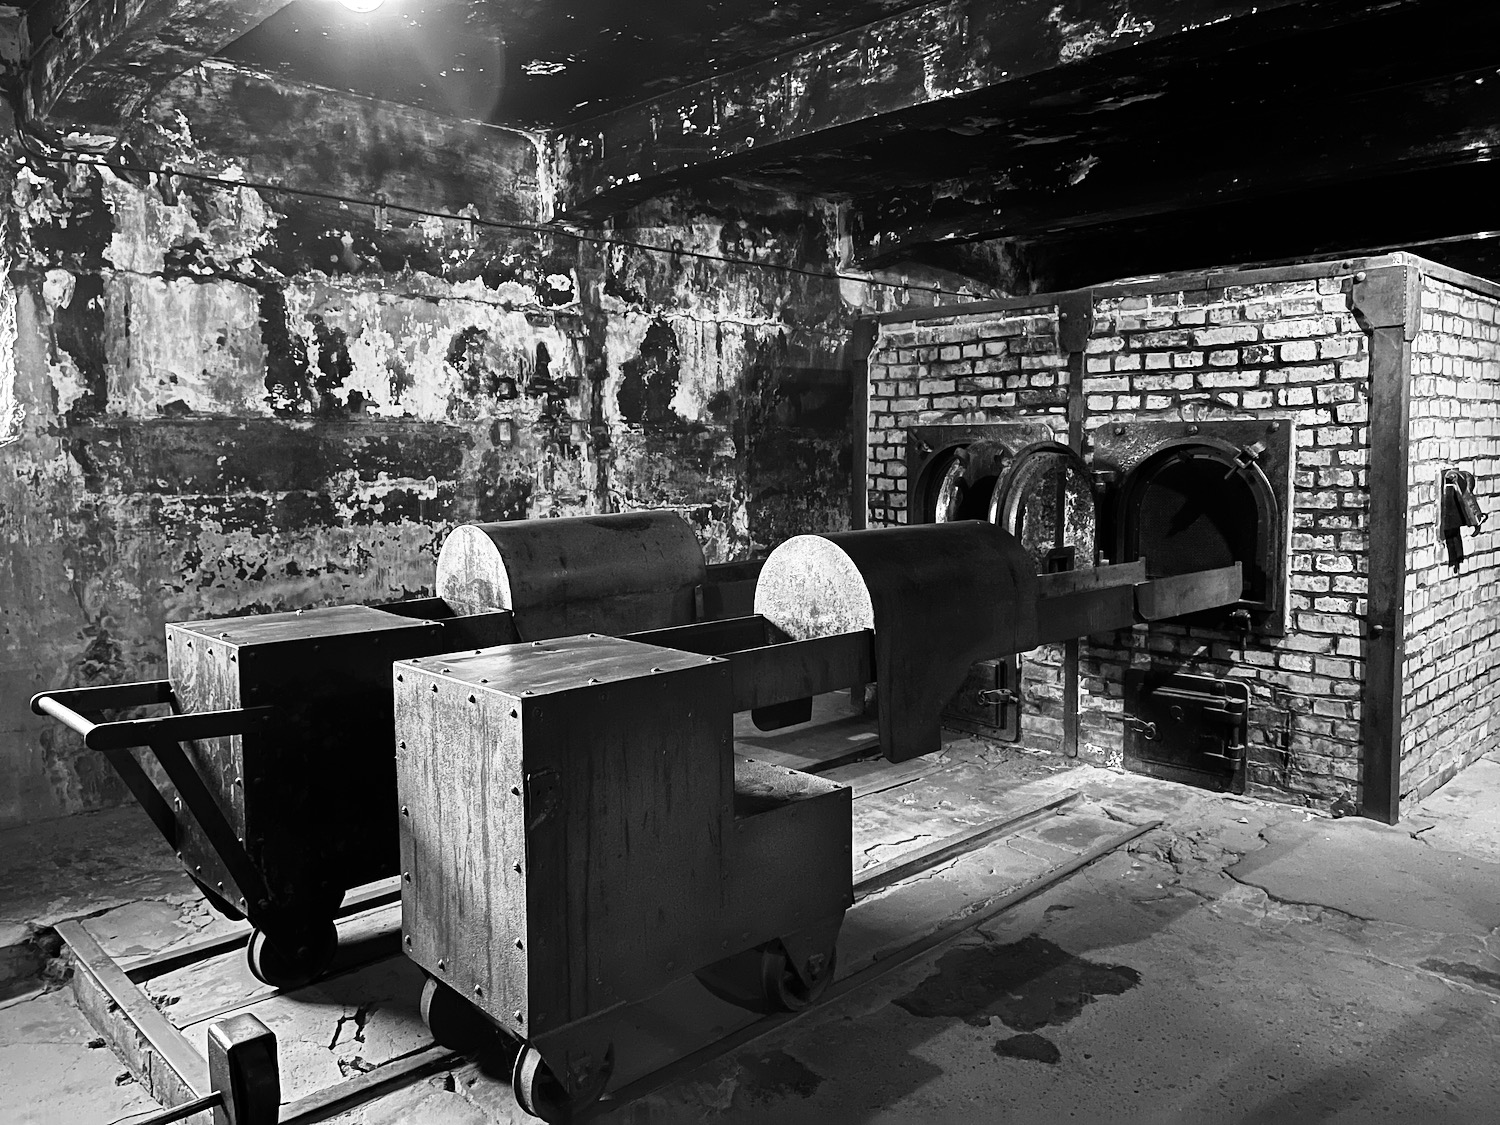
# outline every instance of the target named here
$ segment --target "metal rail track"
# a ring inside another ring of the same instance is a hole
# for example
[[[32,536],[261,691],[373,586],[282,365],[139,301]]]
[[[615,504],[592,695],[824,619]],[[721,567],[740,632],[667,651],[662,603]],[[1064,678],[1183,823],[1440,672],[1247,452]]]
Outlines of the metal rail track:
[[[137,1048],[127,1062],[147,1076],[143,1083],[156,1099],[178,1107],[160,1120],[179,1120],[190,1104],[211,1095],[207,1062],[139,987],[143,982],[242,946],[249,934],[233,934],[121,966],[109,957],[78,921],[57,926],[79,971],[73,988],[82,1008],[102,1033],[120,1043],[119,1023],[134,1031]],[[979,902],[927,934],[832,983],[822,1000],[805,1011],[766,1015],[611,1092],[577,1119],[586,1121],[616,1111],[712,1061],[741,1048],[858,989],[1066,879],[1074,873],[1161,825],[1159,820],[1129,828],[1072,859],[1049,868],[1025,882]],[[1015,835],[1064,810],[1083,796],[1077,790],[931,843],[860,872],[853,883],[856,903],[998,840]],[[463,1060],[459,1053],[435,1043],[335,1086],[280,1106],[279,1125],[312,1125]],[[344,916],[391,902],[393,889],[382,882],[350,895],[340,915]],[[337,967],[342,974],[383,959],[390,954],[378,935],[360,944],[366,953]],[[194,1019],[194,1023],[247,1008],[281,992],[269,990]]]

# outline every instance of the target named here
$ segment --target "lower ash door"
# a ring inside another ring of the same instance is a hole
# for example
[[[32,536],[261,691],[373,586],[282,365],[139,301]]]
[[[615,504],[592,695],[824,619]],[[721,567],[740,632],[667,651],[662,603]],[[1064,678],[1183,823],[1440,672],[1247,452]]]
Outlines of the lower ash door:
[[[1014,654],[995,660],[981,661],[972,666],[968,677],[943,714],[943,725],[1006,742],[1018,742],[1020,737],[1021,667],[1019,655]]]
[[[1124,766],[1135,772],[1219,791],[1244,792],[1249,687],[1245,684],[1198,675],[1131,670],[1125,680],[1126,724]]]

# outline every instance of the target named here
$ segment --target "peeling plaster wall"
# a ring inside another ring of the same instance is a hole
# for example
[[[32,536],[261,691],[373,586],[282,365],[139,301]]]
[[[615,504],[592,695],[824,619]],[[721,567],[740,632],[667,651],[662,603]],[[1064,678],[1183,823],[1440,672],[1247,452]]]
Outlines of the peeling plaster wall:
[[[132,681],[164,675],[164,622],[428,593],[442,537],[460,523],[671,506],[692,522],[712,562],[750,556],[797,532],[847,526],[851,472],[849,327],[859,301],[881,301],[880,289],[586,241],[439,219],[377,221],[373,207],[327,205],[279,193],[73,166],[19,167],[12,161],[0,188],[11,282],[0,293],[0,828],[127,800],[108,765],[26,709],[29,694],[47,687]],[[659,200],[616,218],[610,237],[819,271],[834,269],[839,231],[834,206],[727,185],[708,194]],[[189,124],[184,108],[196,99],[228,114],[241,79],[196,73],[136,138],[142,160],[339,189],[380,190],[380,170],[349,155],[299,168],[284,138],[239,136],[251,156],[236,163],[233,129]],[[378,121],[379,147],[442,148],[433,122],[399,114]],[[517,134],[500,158],[516,193],[545,182],[529,139]],[[367,102],[344,108],[330,95],[315,103],[322,115],[355,114],[364,133],[321,121],[319,134],[365,136],[377,119]],[[278,99],[306,106],[307,91],[260,84],[251,103],[258,116],[279,119]],[[510,200],[511,215],[545,215],[545,199]],[[407,159],[397,187],[424,182]],[[432,183],[430,193],[454,196],[454,183]]]

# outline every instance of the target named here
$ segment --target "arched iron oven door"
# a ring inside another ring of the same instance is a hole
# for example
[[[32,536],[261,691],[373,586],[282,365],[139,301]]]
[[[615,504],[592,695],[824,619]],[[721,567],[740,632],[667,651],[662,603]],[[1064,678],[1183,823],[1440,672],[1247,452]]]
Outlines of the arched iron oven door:
[[[985,519],[1011,533],[1032,556],[1038,573],[1090,568],[1096,564],[1097,512],[1090,472],[1082,457],[1068,446],[1056,441],[1040,441],[1023,448],[1008,460],[993,486]]]
[[[1283,631],[1285,564],[1284,512],[1254,444],[1238,446],[1210,436],[1199,435],[1167,439],[1123,477],[1115,510],[1115,554],[1118,562],[1144,560],[1148,577],[1162,577],[1242,563],[1244,574],[1243,595],[1237,604],[1205,612],[1200,623],[1246,630],[1253,626],[1278,633]]]
[[[1032,422],[1010,422],[1006,423],[937,424],[912,427],[907,434],[908,523],[935,523],[969,519],[986,519],[996,481],[1018,452],[1051,436],[1052,431],[1044,424]]]

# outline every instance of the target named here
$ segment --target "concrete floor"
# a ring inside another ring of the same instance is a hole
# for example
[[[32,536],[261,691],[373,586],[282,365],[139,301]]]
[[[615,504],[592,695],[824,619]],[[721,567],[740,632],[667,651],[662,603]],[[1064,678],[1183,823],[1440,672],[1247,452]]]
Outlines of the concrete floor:
[[[1396,828],[1202,792],[1089,767],[1024,782],[1081,787],[1098,806],[1129,821],[1163,818],[1164,827],[946,946],[607,1117],[616,1122],[1099,1122],[1500,1121],[1500,1073],[1494,1065],[1500,1019],[1500,761],[1485,759],[1456,779]],[[66,1125],[111,1122],[148,1104],[60,989],[43,978],[12,983],[13,998],[0,1010],[0,1121]],[[35,852],[51,885],[43,899],[52,919],[100,895],[114,905],[140,897],[142,925],[159,927],[163,910],[197,930],[194,899],[159,855],[123,867],[107,860],[109,831],[80,860],[85,890],[69,889],[59,826],[50,826],[51,843]],[[338,1118],[353,1125],[440,1122],[463,1125],[516,1120],[504,1084],[468,1063]],[[0,901],[13,925],[24,925],[25,844],[0,837]],[[137,827],[131,811],[98,822]],[[129,885],[112,891],[111,873]]]

